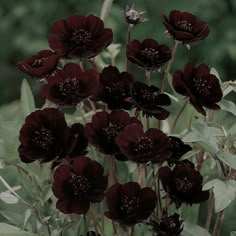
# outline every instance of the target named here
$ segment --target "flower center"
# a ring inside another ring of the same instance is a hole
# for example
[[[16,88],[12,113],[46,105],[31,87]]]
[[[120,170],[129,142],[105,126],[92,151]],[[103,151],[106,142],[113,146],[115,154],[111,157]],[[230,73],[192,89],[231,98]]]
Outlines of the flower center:
[[[55,138],[51,130],[50,130],[46,128],[42,127],[41,129],[37,130],[34,132],[34,136],[32,140],[33,144],[35,147],[40,149],[44,151],[47,151],[53,144],[55,140]]]
[[[193,86],[197,94],[204,97],[210,96],[211,93],[210,90],[212,88],[207,79],[208,78],[204,78],[200,77],[201,78],[194,78],[193,81]]]
[[[74,78],[67,78],[66,80],[62,82],[59,86],[59,90],[61,93],[61,95],[66,96],[72,96],[74,97],[79,96],[80,83],[78,79]]]
[[[122,128],[120,126],[110,123],[108,127],[102,129],[102,132],[108,141],[110,141],[114,140],[114,139],[119,133]]]
[[[177,21],[176,26],[180,29],[185,31],[192,32],[193,28],[192,24],[185,20],[180,20],[182,21]]]
[[[146,137],[143,137],[139,139],[135,146],[134,150],[135,152],[139,152],[143,153],[147,152],[151,149],[153,148],[153,144],[151,140],[152,139],[150,139]]]
[[[160,94],[157,92],[151,92],[147,89],[142,89],[141,93],[144,100],[151,102],[153,102],[157,96],[158,95]]]
[[[87,31],[84,29],[76,29],[78,30],[74,30],[72,33],[71,40],[72,41],[77,44],[85,44],[89,42],[91,38],[91,33]]]
[[[115,98],[126,97],[126,93],[125,89],[121,88],[121,86],[119,82],[114,82],[110,84],[105,86],[105,92],[111,95],[112,95],[113,100]]]
[[[146,48],[143,50],[141,50],[141,55],[145,57],[147,59],[151,61],[153,61],[158,58],[159,58],[159,52],[152,48]]]
[[[75,196],[79,196],[80,197],[85,195],[89,193],[91,189],[91,185],[88,179],[88,178],[74,174],[73,173],[71,177],[68,181],[71,186],[73,195]]]
[[[192,181],[191,183],[187,177],[183,177],[185,178],[176,178],[176,182],[175,180],[177,190],[184,193],[189,192],[193,186]]]
[[[136,211],[140,206],[140,201],[138,197],[134,196],[129,196],[126,195],[122,196],[121,200],[121,204],[120,209],[126,213],[126,214],[130,214]]]
[[[42,66],[43,64],[43,59],[34,59],[36,60],[32,63],[32,67],[36,67],[37,68]]]

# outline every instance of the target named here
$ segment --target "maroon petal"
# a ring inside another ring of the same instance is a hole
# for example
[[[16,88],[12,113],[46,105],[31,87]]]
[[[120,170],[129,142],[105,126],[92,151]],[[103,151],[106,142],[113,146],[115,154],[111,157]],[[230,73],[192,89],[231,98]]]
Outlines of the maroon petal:
[[[138,194],[140,190],[141,189],[139,184],[135,182],[127,182],[129,183],[125,183],[121,188],[121,193],[125,195],[130,196],[138,195]]]

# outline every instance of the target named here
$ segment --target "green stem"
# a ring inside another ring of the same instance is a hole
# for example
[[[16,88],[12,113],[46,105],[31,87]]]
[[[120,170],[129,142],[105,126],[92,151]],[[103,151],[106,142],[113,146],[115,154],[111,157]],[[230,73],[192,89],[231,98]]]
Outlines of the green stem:
[[[172,51],[172,57],[168,64],[164,77],[162,84],[161,93],[163,93],[165,91],[167,79],[168,79],[168,75],[170,71],[172,65],[176,52],[179,42],[177,41],[176,40],[174,47]]]
[[[127,38],[127,45],[130,41],[131,37],[131,27],[132,26],[128,25]],[[129,62],[127,56],[125,56],[126,58],[126,69],[125,67],[126,72],[128,72],[128,68]]]
[[[212,217],[213,206],[214,204],[213,205],[214,199],[214,195],[212,190],[210,193],[210,196],[208,202],[208,209],[206,222],[205,227],[205,229],[209,231]]]
[[[217,216],[213,232],[213,236],[220,236],[221,227],[223,222],[224,214],[224,210],[223,210],[217,214]]]
[[[176,116],[171,129],[171,133],[173,133],[176,127],[178,121],[183,111],[188,103],[189,100],[187,99],[179,111],[177,115],[178,116]]]

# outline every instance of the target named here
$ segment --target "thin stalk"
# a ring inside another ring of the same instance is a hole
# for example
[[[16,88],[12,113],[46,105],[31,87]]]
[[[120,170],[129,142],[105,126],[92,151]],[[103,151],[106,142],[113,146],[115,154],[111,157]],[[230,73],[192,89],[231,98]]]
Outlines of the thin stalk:
[[[213,236],[220,236],[221,227],[223,222],[224,214],[224,210],[223,210],[217,214],[217,216],[213,232]]]
[[[82,71],[84,71],[84,69],[83,60],[81,58],[79,64]]]
[[[178,40],[177,42],[176,40],[174,47],[172,51],[172,57],[168,64],[164,77],[162,84],[161,90],[161,94],[162,93],[165,91],[167,79],[168,79],[168,75],[170,71],[175,55],[177,50],[177,48],[179,44]]]
[[[91,218],[93,221],[93,225],[97,234],[98,234],[98,229],[100,232],[101,236],[105,236],[104,232],[102,228],[99,223],[99,220],[97,214],[93,211],[92,206],[89,211]]]
[[[139,182],[140,186],[142,186],[143,188],[145,181],[145,168],[146,168],[145,164],[139,164],[138,168],[139,166]]]
[[[150,71],[146,70],[146,83],[149,87],[150,85],[150,75],[151,77]],[[147,129],[151,128],[150,127],[150,123],[149,116],[146,116],[146,121]]]
[[[212,190],[210,193],[210,194],[208,202],[208,209],[206,222],[205,227],[205,229],[209,231],[211,223],[212,215],[213,211],[213,207],[214,203],[213,205],[214,199],[214,195]]]
[[[107,157],[109,158],[110,164],[110,169],[109,174],[110,180],[110,184],[114,184],[119,182],[118,179],[118,174],[116,166],[115,158],[112,156]]]
[[[128,25],[127,38],[127,45],[130,41],[131,37],[131,27],[132,26]],[[126,64],[125,71],[128,72],[128,66],[129,64],[127,56],[126,57]]]
[[[130,226],[128,229],[128,236],[134,236],[134,226]]]
[[[188,101],[187,99],[179,111],[177,115],[178,116],[176,116],[171,129],[171,133],[173,133],[176,127],[178,121],[183,111],[188,103],[189,99]]]

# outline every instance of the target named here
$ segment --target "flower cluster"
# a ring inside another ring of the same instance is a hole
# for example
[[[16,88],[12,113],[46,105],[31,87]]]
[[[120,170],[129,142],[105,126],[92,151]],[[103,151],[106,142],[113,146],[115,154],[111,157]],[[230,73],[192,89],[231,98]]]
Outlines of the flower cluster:
[[[131,226],[144,221],[153,214],[158,202],[162,201],[159,190],[154,187],[159,179],[166,194],[166,202],[175,203],[177,208],[184,203],[189,204],[200,203],[208,199],[209,191],[202,191],[203,177],[195,168],[195,164],[187,160],[182,161],[181,157],[193,148],[183,143],[180,138],[164,133],[160,122],[167,119],[171,114],[167,107],[171,105],[171,100],[164,90],[164,86],[160,89],[151,83],[150,77],[152,72],[158,70],[166,64],[170,67],[174,56],[169,47],[151,38],[147,38],[142,41],[136,40],[128,41],[126,47],[126,60],[141,67],[146,73],[146,83],[136,80],[135,76],[128,71],[120,71],[115,65],[108,65],[100,70],[92,63],[93,68],[86,68],[82,61],[91,60],[111,44],[113,40],[113,33],[111,29],[105,28],[102,19],[92,15],[87,16],[73,15],[64,20],[58,20],[51,27],[48,39],[50,50],[44,50],[22,62],[18,63],[18,68],[30,76],[45,81],[42,85],[42,94],[44,98],[54,103],[56,108],[47,108],[33,112],[26,117],[25,122],[20,131],[19,139],[20,143],[18,150],[21,160],[26,163],[37,161],[44,162],[52,162],[53,179],[52,190],[57,200],[56,207],[65,214],[75,213],[84,215],[89,212],[91,204],[102,202],[105,197],[108,210],[104,213],[106,217],[122,225]],[[190,103],[203,115],[207,115],[203,107],[215,110],[220,108],[216,103],[222,99],[222,92],[217,78],[211,74],[208,66],[204,64],[196,66],[192,63],[187,63],[183,71],[178,70],[174,72],[172,83],[175,90],[182,95],[188,97]],[[164,15],[163,22],[169,33],[175,40],[187,44],[201,40],[208,36],[209,30],[207,24],[189,13],[176,11],[171,11],[169,19]],[[183,228],[178,214],[168,215],[162,215],[157,224],[154,220],[150,224],[157,235],[180,235]],[[127,179],[126,183],[111,183],[110,178],[117,170],[116,161],[126,161],[126,166],[131,162],[136,163],[139,171],[139,180],[131,180]],[[127,23],[133,26],[144,21],[143,12],[137,13],[133,7],[127,8],[125,15]],[[67,123],[63,110],[66,107],[79,110],[83,124],[77,123]],[[153,172],[153,189],[145,185],[148,181],[147,171]],[[109,174],[105,172],[104,168],[100,163],[106,161],[110,163]],[[157,118],[159,126],[150,125],[149,119]],[[97,235],[97,232],[90,231],[86,235]],[[164,79],[168,77],[169,69],[165,73]],[[92,151],[88,153],[88,144]],[[156,209],[163,214],[162,209]],[[70,59],[74,60],[66,63]],[[105,157],[104,161],[101,156]]]

